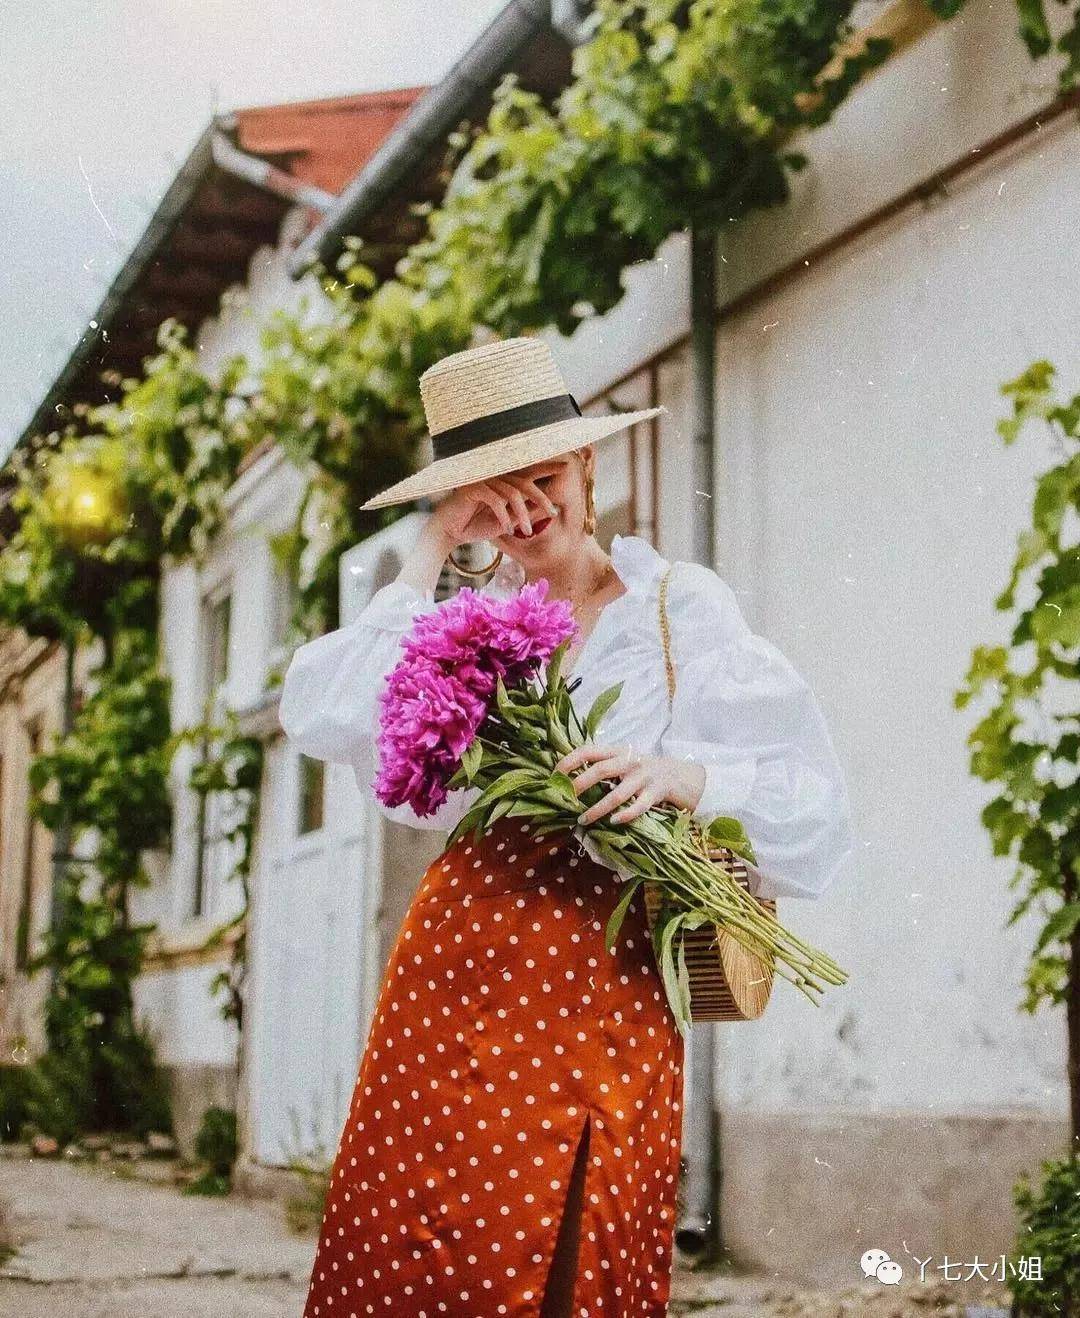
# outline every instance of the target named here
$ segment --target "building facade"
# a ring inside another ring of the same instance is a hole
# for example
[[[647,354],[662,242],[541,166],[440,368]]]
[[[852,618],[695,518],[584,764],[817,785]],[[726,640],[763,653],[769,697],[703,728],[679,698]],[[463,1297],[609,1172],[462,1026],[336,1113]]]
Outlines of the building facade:
[[[8,1056],[17,1060],[37,1055],[44,1047],[43,1005],[47,986],[43,976],[30,974],[29,967],[49,926],[52,906],[53,844],[49,832],[30,816],[29,763],[63,725],[66,681],[64,651],[57,644],[10,630],[0,636],[0,1033]]]

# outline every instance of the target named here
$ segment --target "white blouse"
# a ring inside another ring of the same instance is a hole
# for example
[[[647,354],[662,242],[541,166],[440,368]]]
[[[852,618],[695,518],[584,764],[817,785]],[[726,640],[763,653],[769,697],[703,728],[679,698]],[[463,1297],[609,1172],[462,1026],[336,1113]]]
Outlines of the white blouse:
[[[631,745],[638,754],[654,753],[694,760],[705,768],[705,787],[694,817],[706,822],[720,814],[739,818],[754,846],[758,867],[751,872],[751,891],[762,897],[817,897],[828,887],[854,848],[847,790],[823,715],[810,688],[775,645],[750,631],[731,587],[708,567],[679,562],[670,576],[667,603],[676,686],[670,709],[659,619],[657,590],[669,563],[641,538],[615,536],[610,557],[626,592],[606,605],[572,664],[572,675],[582,679],[570,698],[583,716],[601,691],[621,680],[623,692],[597,729],[596,742]],[[435,608],[434,596],[395,580],[378,591],[354,622],[299,646],[286,672],[278,713],[283,729],[301,751],[315,758],[352,765],[362,790],[368,791],[379,693],[416,615]],[[372,797],[382,814],[415,827],[450,830],[477,795],[472,788],[454,791],[433,815],[420,818],[407,805],[388,809]],[[502,596],[508,588],[499,572],[484,591]]]

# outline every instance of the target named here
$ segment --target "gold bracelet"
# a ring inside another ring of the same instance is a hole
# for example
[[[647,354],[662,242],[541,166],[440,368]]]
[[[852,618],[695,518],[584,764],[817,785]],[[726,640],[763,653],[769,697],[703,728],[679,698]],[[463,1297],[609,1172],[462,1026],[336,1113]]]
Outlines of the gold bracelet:
[[[478,570],[466,567],[460,564],[456,559],[452,550],[448,556],[450,564],[459,575],[471,578],[479,578],[487,575],[498,567],[503,557],[503,552],[500,548],[490,564],[483,568]]]

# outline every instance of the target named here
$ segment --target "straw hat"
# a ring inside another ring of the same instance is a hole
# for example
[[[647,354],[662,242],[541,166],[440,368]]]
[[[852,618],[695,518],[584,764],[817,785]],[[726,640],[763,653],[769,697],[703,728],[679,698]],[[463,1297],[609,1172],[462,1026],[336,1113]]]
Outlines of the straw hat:
[[[667,410],[662,406],[618,414],[584,417],[564,382],[546,342],[538,338],[521,337],[495,341],[446,356],[427,369],[418,380],[432,447],[432,462],[364,503],[363,509],[378,508],[448,491],[458,486],[495,477],[571,451],[608,436]]]

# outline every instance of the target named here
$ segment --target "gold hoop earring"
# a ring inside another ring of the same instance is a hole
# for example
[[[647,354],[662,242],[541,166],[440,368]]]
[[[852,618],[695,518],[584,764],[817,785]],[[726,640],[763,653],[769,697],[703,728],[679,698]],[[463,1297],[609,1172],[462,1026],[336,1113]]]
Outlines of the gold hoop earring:
[[[593,535],[596,529],[596,512],[594,494],[594,482],[590,474],[586,481],[586,505],[583,523],[583,530],[586,535]]]
[[[479,578],[487,575],[498,567],[503,557],[503,551],[498,549],[495,557],[490,564],[479,570],[464,566],[457,561],[453,550],[449,556],[449,562],[458,574],[470,578]]]
[[[596,529],[596,514],[594,490],[594,479],[579,449],[573,451],[581,464],[585,483],[585,510],[582,527],[584,534],[593,535]]]

